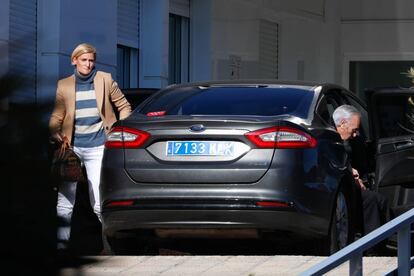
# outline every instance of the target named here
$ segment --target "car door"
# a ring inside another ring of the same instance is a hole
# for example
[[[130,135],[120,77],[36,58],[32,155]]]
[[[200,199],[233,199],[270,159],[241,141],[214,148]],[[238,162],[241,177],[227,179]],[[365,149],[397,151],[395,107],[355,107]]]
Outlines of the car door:
[[[376,148],[376,156],[375,160],[376,168],[375,177],[377,190],[388,198],[390,206],[396,216],[414,206],[414,89],[384,89],[367,91],[367,96],[369,108],[369,119],[372,129],[372,136],[375,142]]]

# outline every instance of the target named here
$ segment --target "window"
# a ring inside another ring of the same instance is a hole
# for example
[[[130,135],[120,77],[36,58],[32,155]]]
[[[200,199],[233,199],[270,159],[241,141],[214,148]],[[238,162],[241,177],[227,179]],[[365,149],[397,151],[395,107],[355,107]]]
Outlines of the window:
[[[266,20],[260,20],[259,35],[259,68],[260,78],[271,79],[277,79],[279,74],[278,69],[278,61],[279,27],[277,23]]]
[[[400,72],[405,72],[414,64],[414,60],[407,60],[405,61],[354,61],[350,62],[349,75],[350,81],[349,86],[350,90],[356,93],[364,102],[366,96],[364,90],[368,88],[389,87],[409,87],[412,85],[411,80]]]
[[[174,14],[170,14],[169,19],[169,84],[178,83],[189,82],[189,18],[181,16]]]
[[[138,49],[133,48],[120,45],[118,45],[117,50],[117,74],[116,78],[120,88],[134,88],[138,87],[138,81],[139,77],[138,76]]]

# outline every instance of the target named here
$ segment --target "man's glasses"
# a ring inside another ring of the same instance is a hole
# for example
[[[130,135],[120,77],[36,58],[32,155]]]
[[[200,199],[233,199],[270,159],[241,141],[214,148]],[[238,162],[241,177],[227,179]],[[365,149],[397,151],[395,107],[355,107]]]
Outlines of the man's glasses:
[[[358,136],[360,135],[360,131],[359,128],[354,128],[356,129],[352,129],[352,135],[355,136],[353,135]]]

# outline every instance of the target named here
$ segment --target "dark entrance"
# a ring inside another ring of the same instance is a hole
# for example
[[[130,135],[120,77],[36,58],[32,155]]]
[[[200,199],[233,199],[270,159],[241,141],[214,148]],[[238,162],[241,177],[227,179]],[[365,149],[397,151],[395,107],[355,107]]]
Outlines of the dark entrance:
[[[349,83],[349,88],[365,101],[364,89],[380,87],[408,87],[412,86],[410,79],[405,75],[400,73],[407,71],[410,67],[414,67],[414,61],[350,61]]]

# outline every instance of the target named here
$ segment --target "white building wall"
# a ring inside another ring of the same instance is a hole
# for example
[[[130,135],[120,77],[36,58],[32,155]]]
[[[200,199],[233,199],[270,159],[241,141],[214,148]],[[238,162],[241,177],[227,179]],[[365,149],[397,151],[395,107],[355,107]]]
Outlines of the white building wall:
[[[303,80],[310,81],[316,81],[321,80],[320,73],[322,66],[320,62],[321,55],[325,54],[320,52],[321,44],[320,40],[322,36],[317,30],[322,28],[323,25],[321,20],[317,19],[300,17],[296,18],[289,15],[284,15],[281,21],[280,57],[280,63],[279,67],[280,75],[279,79],[290,79],[288,80],[302,79],[300,76],[303,74]]]
[[[74,48],[79,44],[85,42],[94,45],[97,49],[97,69],[109,72],[115,77],[116,71],[116,59],[117,27],[116,23],[117,13],[117,0],[111,0],[104,1],[96,0],[91,0],[87,1],[79,0],[64,1],[48,0],[41,0],[38,5],[38,87],[37,87],[39,102],[49,102],[54,100],[57,80],[61,78],[69,75],[73,73],[73,68],[71,65],[70,56]]]
[[[240,78],[260,78],[259,69],[259,29],[261,19],[277,23],[279,27],[279,54],[278,74],[280,79],[337,82],[340,75],[336,67],[340,68],[339,61],[340,54],[339,49],[340,30],[338,0],[330,1],[330,5],[325,7],[325,1],[308,1],[304,0],[288,1],[272,1],[230,0],[224,1],[212,0],[211,39],[212,79],[231,79],[232,65],[235,56],[240,64]]]
[[[349,82],[348,74],[350,61],[396,60],[414,60],[414,37],[412,34],[414,27],[414,1],[410,0],[396,0],[392,1],[384,0],[341,0],[341,7],[342,16],[341,25],[341,31],[342,35],[341,39],[343,60],[342,58],[342,85],[347,86]]]
[[[259,42],[260,24],[264,20],[278,24],[279,35],[278,56],[278,79],[299,79],[342,83],[348,85],[348,65],[350,60],[414,60],[414,38],[411,34],[414,27],[414,0],[332,0],[328,1],[320,0],[277,0],[267,1],[245,0],[190,0],[190,81],[232,78],[231,72],[237,69],[239,78],[259,77],[260,48]],[[116,71],[117,15],[117,0],[91,0],[87,1],[75,0],[67,1],[43,0],[38,2],[37,67],[37,99],[39,103],[53,100],[58,79],[71,74],[73,69],[70,65],[70,55],[74,47],[81,42],[90,42],[98,48],[98,69],[109,71],[114,75]],[[164,87],[168,79],[168,14],[170,10],[169,0],[142,0],[140,10],[140,87]],[[0,47],[2,53],[7,52],[9,36],[9,0],[0,1]],[[4,54],[0,60],[0,73],[8,72],[8,55]]]
[[[231,72],[238,69],[239,73],[235,73],[241,78],[250,78],[256,74],[258,69],[259,50],[258,40],[259,42],[259,14],[260,10],[256,4],[250,1],[230,0],[225,1],[213,0],[212,3],[211,28],[211,53],[212,65],[211,79],[228,79],[232,78]],[[240,59],[238,68],[234,68],[231,64],[234,56]]]
[[[331,0],[325,2],[324,11],[323,13],[324,17],[322,26],[320,28],[319,36],[320,62],[318,79],[321,81],[326,81],[340,84],[341,80],[341,48],[341,26],[340,21],[341,17],[340,0]]]

